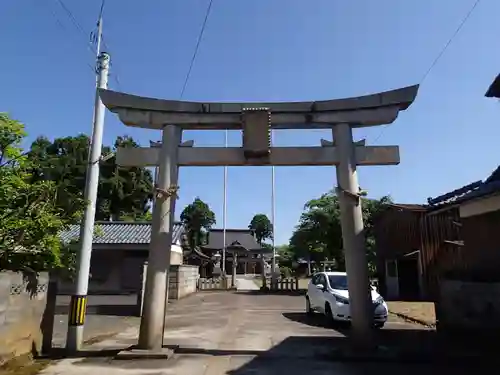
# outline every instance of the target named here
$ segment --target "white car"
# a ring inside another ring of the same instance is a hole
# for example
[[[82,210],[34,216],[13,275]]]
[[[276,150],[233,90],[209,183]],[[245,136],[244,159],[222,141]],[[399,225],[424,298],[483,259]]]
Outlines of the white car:
[[[347,286],[347,274],[344,272],[320,272],[313,275],[309,283],[306,298],[306,314],[312,314],[315,310],[322,313],[335,322],[351,322],[349,299],[349,294]],[[374,326],[382,328],[387,320],[388,310],[387,303],[372,286],[371,290],[374,312]]]

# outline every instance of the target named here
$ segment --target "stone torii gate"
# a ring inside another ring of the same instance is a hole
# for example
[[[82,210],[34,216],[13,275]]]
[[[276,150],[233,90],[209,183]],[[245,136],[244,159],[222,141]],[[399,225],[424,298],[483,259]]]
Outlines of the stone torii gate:
[[[366,258],[358,180],[356,170],[357,166],[396,165],[400,162],[398,146],[365,146],[365,141],[353,142],[352,128],[374,126],[392,123],[401,111],[409,107],[417,95],[418,85],[354,98],[306,102],[258,103],[209,103],[163,100],[137,96],[106,90],[100,90],[100,96],[103,103],[110,111],[116,113],[125,125],[130,126],[162,130],[162,147],[142,148],[125,148],[117,150],[117,164],[124,166],[158,167],[158,180],[155,187],[156,191],[144,301],[144,308],[141,320],[138,348],[148,350],[161,350],[165,312],[164,302],[174,216],[179,166],[306,166],[321,165],[336,166],[337,190],[341,212],[341,223],[344,246],[352,322],[353,338],[358,342],[363,342],[370,336],[372,321],[372,307]],[[322,140],[319,147],[272,147],[270,135],[271,129],[309,129],[313,128],[332,129],[334,142]],[[242,147],[194,147],[194,141],[181,142],[184,129],[211,130],[242,130]]]

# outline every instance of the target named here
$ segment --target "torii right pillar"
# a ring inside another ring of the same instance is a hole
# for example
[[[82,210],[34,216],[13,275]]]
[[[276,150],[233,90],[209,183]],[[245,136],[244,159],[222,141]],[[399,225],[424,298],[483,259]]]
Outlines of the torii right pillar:
[[[353,139],[351,126],[345,122],[333,126],[333,138],[337,151],[339,162],[336,168],[337,188],[336,188],[341,214],[341,225],[343,244],[345,250],[345,264],[348,277],[351,319],[357,323],[352,326],[354,337],[370,334],[372,323],[372,304],[370,286],[366,282],[369,278],[367,262],[363,218],[356,168],[355,146]],[[366,338],[361,342],[369,344],[371,340]]]

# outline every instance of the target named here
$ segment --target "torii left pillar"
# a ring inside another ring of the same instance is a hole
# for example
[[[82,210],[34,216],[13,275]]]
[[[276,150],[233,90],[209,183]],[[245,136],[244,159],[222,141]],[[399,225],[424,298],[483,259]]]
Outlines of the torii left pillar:
[[[162,143],[160,153],[157,185],[155,190],[156,196],[153,211],[153,216],[151,232],[151,241],[149,249],[148,266],[145,289],[143,312],[141,318],[138,345],[138,349],[158,351],[162,349],[164,323],[165,319],[165,298],[167,298],[167,285],[170,262],[172,238],[172,230],[174,217],[176,197],[175,191],[178,178],[178,150],[181,140],[182,132],[181,128],[174,125],[166,125],[162,132]],[[170,194],[173,187],[174,193]]]

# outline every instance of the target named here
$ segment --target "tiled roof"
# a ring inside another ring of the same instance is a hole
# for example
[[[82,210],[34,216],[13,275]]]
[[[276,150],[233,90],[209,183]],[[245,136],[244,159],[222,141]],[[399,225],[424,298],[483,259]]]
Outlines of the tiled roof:
[[[488,89],[485,95],[487,97],[491,97],[500,98],[500,73],[495,79]]]
[[[253,231],[246,229],[226,229],[226,247],[235,246],[235,245],[240,246],[248,250],[256,250],[261,248],[258,244],[254,236]],[[210,229],[208,237],[208,244],[202,247],[208,249],[221,250],[224,246],[223,229]]]
[[[390,204],[390,207],[400,208],[405,210],[416,211],[425,211],[427,207],[426,205],[418,204],[408,204],[396,203],[392,203],[394,204]]]
[[[94,232],[93,244],[149,244],[151,235],[151,222],[114,222],[103,221],[95,223],[99,228],[96,234]],[[72,240],[78,239],[80,230],[80,225],[73,225],[66,231],[62,232],[61,237],[63,241],[68,242]],[[176,222],[173,228],[173,244],[180,240],[184,230],[182,223]]]
[[[500,165],[488,178],[483,181],[481,180],[465,186],[448,193],[432,199],[428,198],[428,202],[431,207],[441,207],[453,204],[461,203],[471,199],[482,197],[496,192],[500,192]]]

